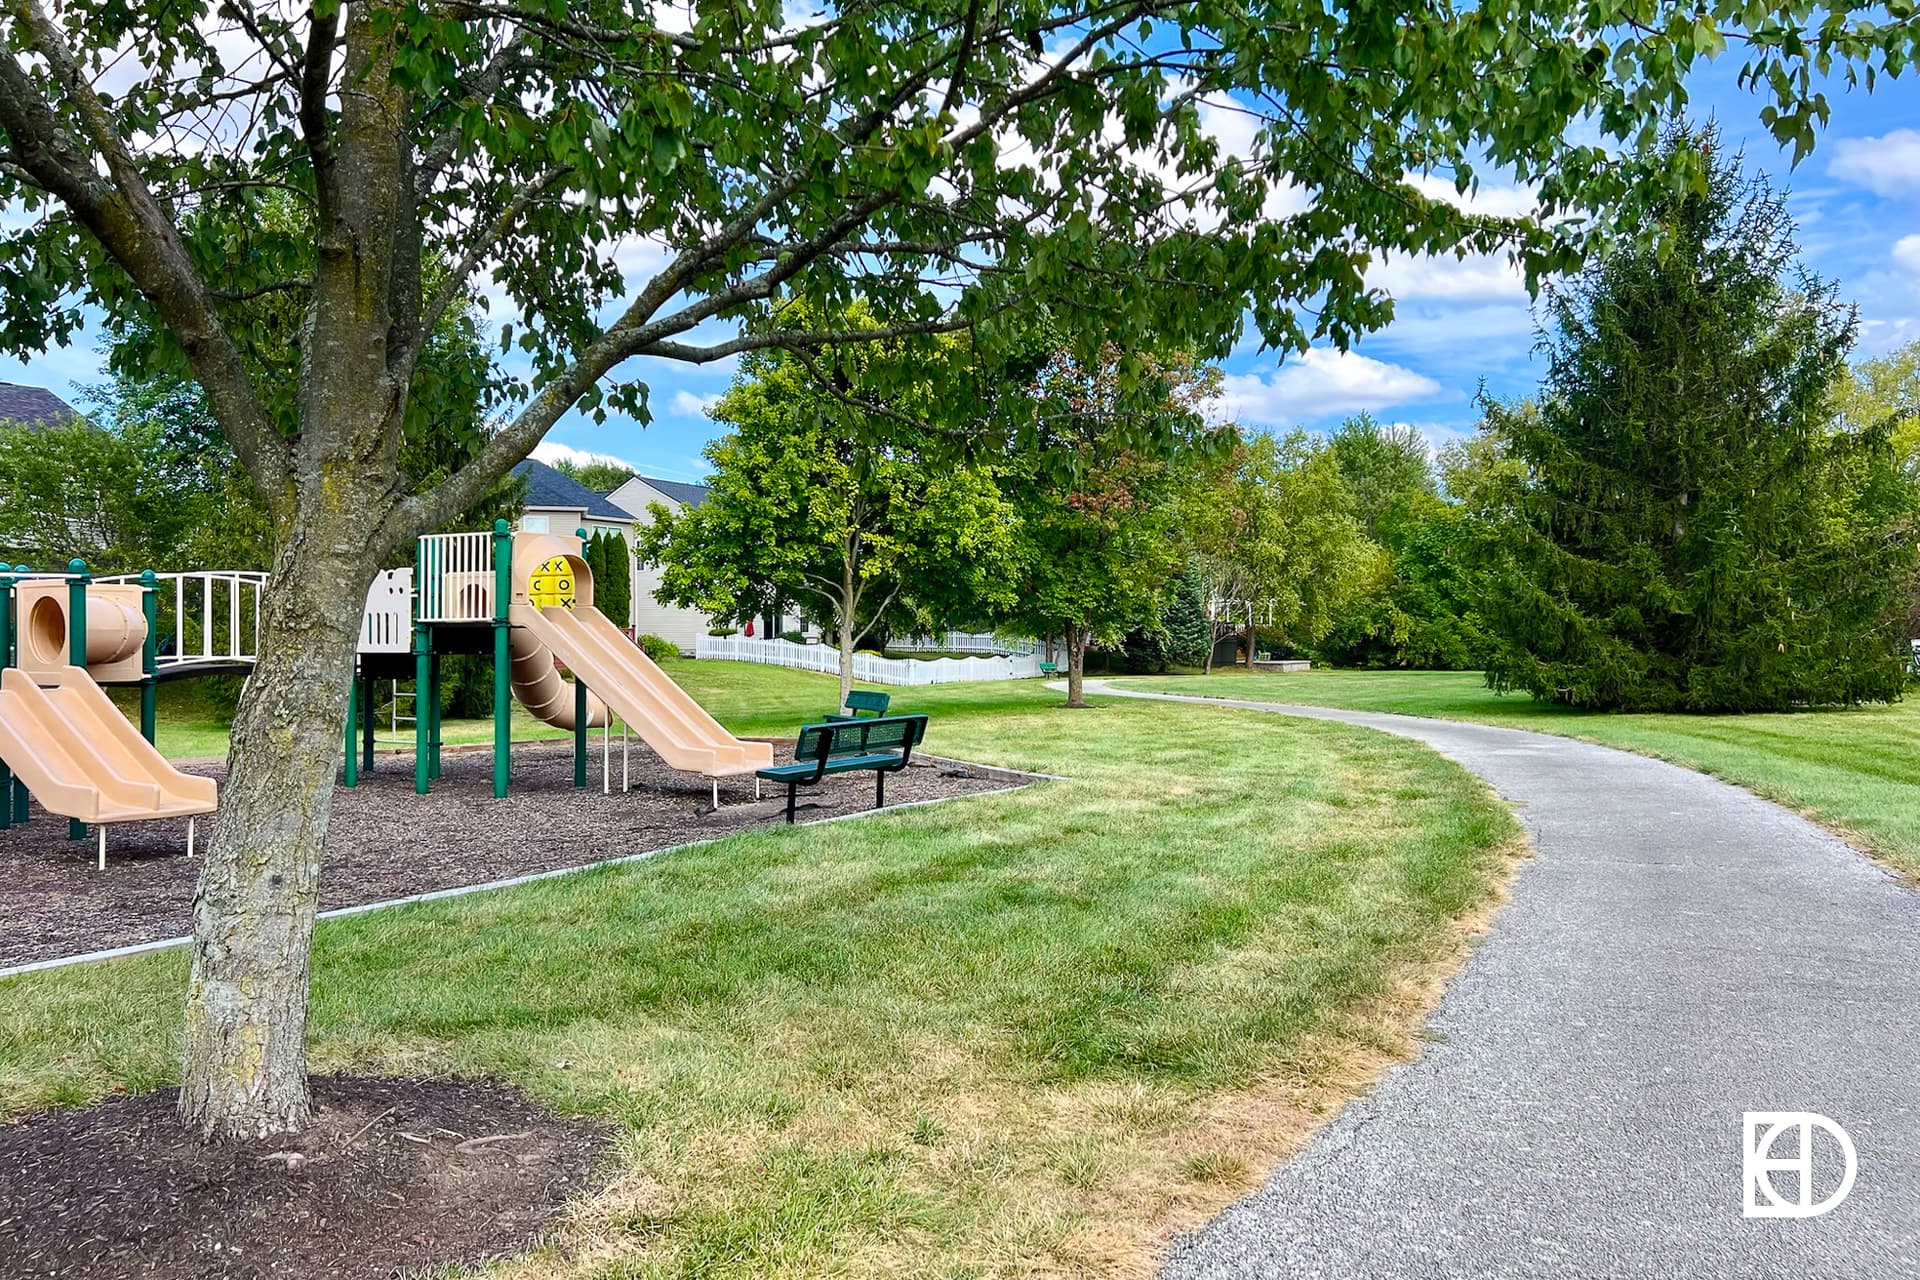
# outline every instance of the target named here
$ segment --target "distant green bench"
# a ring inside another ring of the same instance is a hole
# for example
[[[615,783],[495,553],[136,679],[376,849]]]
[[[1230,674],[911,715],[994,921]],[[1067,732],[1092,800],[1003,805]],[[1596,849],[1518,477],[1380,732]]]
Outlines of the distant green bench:
[[[1058,674],[1059,666],[1058,662],[1051,662],[1043,661],[1038,664],[1038,670],[1043,677],[1050,677]]]
[[[924,715],[904,716],[839,720],[802,726],[796,742],[794,763],[759,769],[755,777],[787,785],[786,822],[794,823],[799,787],[816,785],[831,774],[869,770],[876,773],[876,808],[884,807],[884,782],[887,775],[907,768],[914,748],[924,739],[928,717]]]
[[[848,695],[845,705],[845,710],[828,713],[824,719],[828,721],[844,721],[858,719],[864,715],[877,718],[886,716],[891,696],[884,692],[855,690]]]

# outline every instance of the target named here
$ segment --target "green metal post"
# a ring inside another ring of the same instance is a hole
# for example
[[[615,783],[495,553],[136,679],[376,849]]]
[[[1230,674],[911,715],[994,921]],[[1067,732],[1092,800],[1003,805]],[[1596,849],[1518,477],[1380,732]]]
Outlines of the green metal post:
[[[427,713],[430,718],[429,750],[430,754],[430,777],[435,780],[440,778],[442,770],[442,711],[440,691],[441,683],[442,655],[437,651],[430,654],[430,682],[431,688]]]
[[[11,641],[7,654],[7,662],[12,665],[17,665],[17,652],[19,644],[19,626],[17,594],[9,590],[8,608],[12,614],[12,624],[9,629]],[[13,820],[17,823],[28,822],[30,793],[27,788],[16,781],[13,791]],[[16,578],[30,573],[29,566],[23,564],[13,567]]]
[[[371,774],[374,768],[375,756],[375,739],[377,715],[376,684],[372,676],[364,676],[361,680],[363,751],[362,772]]]
[[[589,738],[587,708],[587,689],[579,671],[573,672],[575,701],[574,750],[574,788],[583,790],[587,785]],[[581,560],[584,567],[584,545],[587,535],[586,528],[576,528],[576,537],[582,541]],[[575,573],[575,588],[577,592],[579,573]]]
[[[428,794],[430,787],[430,729],[426,709],[427,700],[431,693],[431,641],[429,629],[425,624],[416,623],[414,631],[415,677],[415,788],[417,794]]]
[[[69,581],[68,635],[70,665],[85,669],[87,640],[87,592],[90,576],[84,559],[75,558],[69,562],[69,572],[73,575]],[[84,840],[88,833],[86,824],[76,819],[69,819],[69,839]]]
[[[357,671],[350,676],[343,737],[344,741],[344,756],[341,783],[349,789],[358,785],[358,707],[360,695],[360,683]]]
[[[499,518],[493,526],[494,608],[494,664],[493,697],[494,738],[493,759],[493,792],[496,798],[504,798],[508,793],[510,777],[511,736],[510,636],[511,570],[511,533],[508,521]]]
[[[157,718],[157,657],[158,643],[157,632],[158,610],[157,577],[151,569],[141,573],[142,609],[146,632],[142,648],[141,719],[141,734],[151,745],[156,741]]]
[[[4,572],[5,566],[0,564],[0,671],[9,665],[12,645],[11,624],[13,581],[11,575]],[[13,812],[15,780],[10,769],[0,760],[0,831],[11,826]]]

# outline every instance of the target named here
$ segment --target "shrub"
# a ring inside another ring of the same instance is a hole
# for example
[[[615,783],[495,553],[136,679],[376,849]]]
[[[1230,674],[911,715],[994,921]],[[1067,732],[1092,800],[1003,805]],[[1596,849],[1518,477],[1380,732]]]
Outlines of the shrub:
[[[806,643],[805,636],[803,632],[796,630],[788,630],[780,633],[779,638],[786,641],[797,644],[802,644]]]
[[[649,659],[657,663],[676,658],[680,655],[679,645],[656,634],[647,633],[638,636],[636,643]]]

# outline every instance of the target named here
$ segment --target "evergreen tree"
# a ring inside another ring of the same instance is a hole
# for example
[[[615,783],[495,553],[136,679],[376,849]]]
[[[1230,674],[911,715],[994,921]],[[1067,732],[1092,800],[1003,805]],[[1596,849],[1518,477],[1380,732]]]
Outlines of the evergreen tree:
[[[1900,479],[1885,426],[1857,428],[1835,420],[1831,405],[1855,331],[1854,316],[1829,286],[1799,270],[1785,204],[1763,181],[1745,179],[1712,134],[1677,133],[1667,146],[1695,150],[1706,168],[1703,188],[1655,206],[1665,234],[1659,247],[1624,246],[1549,298],[1551,368],[1538,406],[1488,405],[1486,426],[1518,468],[1479,496],[1478,519],[1490,551],[1482,613],[1493,635],[1489,684],[1580,707],[1637,710],[1743,711],[1895,699],[1904,676],[1903,602],[1913,569],[1913,490]]]
[[[1165,632],[1168,662],[1186,666],[1204,665],[1213,641],[1212,627],[1206,615],[1202,578],[1194,567],[1189,566],[1169,582],[1167,603],[1162,613],[1162,624]]]

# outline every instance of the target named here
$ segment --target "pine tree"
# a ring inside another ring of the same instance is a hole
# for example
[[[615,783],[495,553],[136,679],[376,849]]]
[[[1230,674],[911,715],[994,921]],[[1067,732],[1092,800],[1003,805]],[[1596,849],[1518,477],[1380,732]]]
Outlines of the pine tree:
[[[1202,583],[1199,573],[1190,566],[1170,581],[1168,598],[1161,621],[1167,636],[1168,661],[1187,666],[1202,666],[1213,643],[1212,625],[1206,617]]]
[[[1705,163],[1705,188],[1654,208],[1667,234],[1659,248],[1623,247],[1550,296],[1551,366],[1538,404],[1487,406],[1487,429],[1513,463],[1508,483],[1483,494],[1478,523],[1490,552],[1482,611],[1494,638],[1489,683],[1576,707],[1636,710],[1742,711],[1890,700],[1901,693],[1905,644],[1901,603],[1913,572],[1913,491],[1900,480],[1884,427],[1855,429],[1835,420],[1832,395],[1854,337],[1855,318],[1829,285],[1799,270],[1785,204],[1763,181],[1745,179],[1712,134],[1679,133],[1667,145],[1698,150]]]

